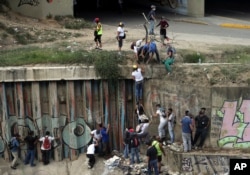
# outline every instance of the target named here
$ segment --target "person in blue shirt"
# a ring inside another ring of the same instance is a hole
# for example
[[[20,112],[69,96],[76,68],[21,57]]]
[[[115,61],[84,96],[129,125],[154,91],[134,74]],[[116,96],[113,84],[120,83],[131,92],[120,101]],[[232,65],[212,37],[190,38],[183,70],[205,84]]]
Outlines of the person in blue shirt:
[[[17,164],[19,158],[18,157],[18,153],[20,145],[20,136],[19,134],[15,134],[11,139],[11,143],[12,147],[11,149],[11,153],[13,157],[12,164],[11,162],[11,167],[12,169],[16,169],[16,168],[18,164],[18,162]]]
[[[191,133],[193,129],[192,121],[190,117],[189,116],[189,111],[187,111],[189,110],[185,111],[185,116],[183,117],[181,121],[182,129],[182,137],[184,149],[184,153],[185,152],[191,151],[192,147],[191,140]]]
[[[110,126],[108,123],[107,127],[103,126],[103,125],[101,122],[99,125],[100,129],[102,144],[102,155],[107,155],[109,152],[109,130]]]
[[[160,59],[159,54],[156,43],[155,44],[154,40],[151,40],[149,44],[148,55],[149,53],[149,58],[146,63],[147,65],[149,62],[149,60],[150,62],[153,57],[155,53],[156,54],[156,58],[158,63],[160,63]]]

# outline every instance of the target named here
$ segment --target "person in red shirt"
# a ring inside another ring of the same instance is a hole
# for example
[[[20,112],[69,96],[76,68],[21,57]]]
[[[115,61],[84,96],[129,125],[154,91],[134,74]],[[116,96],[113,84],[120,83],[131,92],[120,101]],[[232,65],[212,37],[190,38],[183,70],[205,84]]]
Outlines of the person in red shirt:
[[[160,33],[161,41],[165,47],[166,44],[164,43],[165,39],[168,41],[169,41],[169,38],[167,36],[167,29],[169,26],[168,22],[166,21],[165,17],[162,16],[160,21],[156,26],[156,27],[160,26]]]

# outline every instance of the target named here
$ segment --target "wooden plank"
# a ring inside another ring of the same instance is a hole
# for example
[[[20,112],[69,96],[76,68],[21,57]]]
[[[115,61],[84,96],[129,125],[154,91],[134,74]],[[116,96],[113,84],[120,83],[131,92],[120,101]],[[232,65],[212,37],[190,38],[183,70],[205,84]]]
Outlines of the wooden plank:
[[[75,121],[76,115],[75,117],[75,112],[76,108],[75,101],[74,84],[74,81],[67,81],[67,100],[68,122],[72,122]],[[69,149],[69,155],[71,160],[76,160],[78,156],[78,152],[74,149]],[[74,144],[73,145],[77,144],[77,139],[73,137],[71,138],[70,139],[70,144]],[[68,132],[70,133],[68,134],[74,134],[71,132],[74,132],[71,128]]]
[[[40,89],[39,82],[32,82],[31,85],[31,94],[32,112],[32,117],[35,121],[36,126],[38,130],[38,133],[37,133],[40,137],[43,136],[43,130],[41,116],[41,111],[40,94]],[[42,161],[42,156],[41,151],[40,144],[37,144],[37,148],[38,160],[41,161]],[[29,105],[27,104],[25,104],[27,109],[26,108],[26,113],[29,113]],[[26,92],[26,98],[28,98],[29,98],[27,91]],[[29,100],[27,99],[27,103]]]

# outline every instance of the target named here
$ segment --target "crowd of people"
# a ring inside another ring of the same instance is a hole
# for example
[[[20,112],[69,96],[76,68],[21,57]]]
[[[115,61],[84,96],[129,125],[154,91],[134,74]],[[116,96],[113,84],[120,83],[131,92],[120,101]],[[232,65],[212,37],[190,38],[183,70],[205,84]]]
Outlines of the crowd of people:
[[[23,163],[26,165],[30,164],[31,167],[35,167],[36,165],[34,162],[35,159],[36,147],[39,142],[41,143],[41,147],[42,159],[44,165],[48,165],[50,162],[51,153],[52,145],[53,140],[58,139],[50,135],[50,132],[48,131],[47,130],[44,137],[43,135],[40,139],[39,137],[34,135],[34,131],[30,130],[28,133],[28,134],[23,140],[21,137],[18,133],[13,134],[10,141],[9,146],[11,153],[11,154],[13,158],[11,164],[11,169],[13,169],[15,170],[20,163],[21,162],[22,162],[19,158],[19,154],[20,148],[22,145],[27,144],[27,151],[26,156]]]

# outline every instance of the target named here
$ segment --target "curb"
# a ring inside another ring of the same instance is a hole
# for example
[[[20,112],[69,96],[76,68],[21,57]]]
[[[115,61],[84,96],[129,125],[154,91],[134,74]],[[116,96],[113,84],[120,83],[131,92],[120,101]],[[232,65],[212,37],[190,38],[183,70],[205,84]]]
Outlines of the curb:
[[[233,28],[246,29],[250,29],[250,25],[242,24],[227,23],[223,23],[219,25],[222,27]]]
[[[208,25],[208,23],[201,21],[194,20],[184,19],[176,19],[172,21],[179,22],[183,22],[196,24],[207,25]]]

